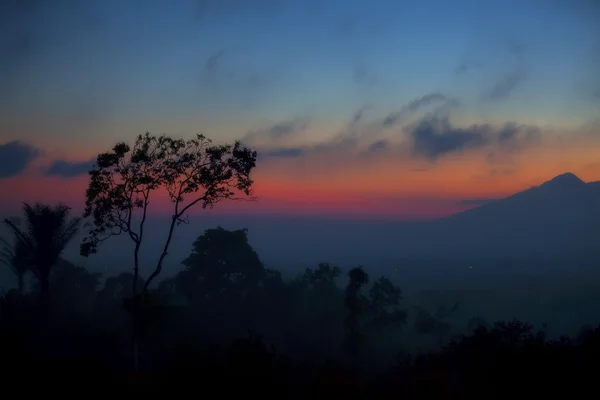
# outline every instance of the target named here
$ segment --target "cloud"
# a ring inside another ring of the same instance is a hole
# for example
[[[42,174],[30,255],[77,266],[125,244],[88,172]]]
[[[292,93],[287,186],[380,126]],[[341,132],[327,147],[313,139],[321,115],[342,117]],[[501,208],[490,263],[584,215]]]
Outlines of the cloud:
[[[266,128],[248,132],[242,141],[246,142],[269,141],[277,141],[294,135],[303,132],[308,128],[309,124],[306,119],[298,118],[278,123]]]
[[[360,108],[354,113],[352,119],[350,123],[351,126],[360,123],[362,120],[366,111],[373,107],[368,105]]]
[[[510,36],[507,36],[503,42],[508,53],[515,63],[511,70],[507,73],[503,74],[501,78],[492,85],[482,96],[482,101],[501,101],[509,98],[513,93],[524,81],[526,77],[526,57],[527,49],[521,42]]]
[[[498,133],[498,141],[501,147],[515,150],[519,150],[529,146],[538,144],[541,140],[541,132],[540,128],[532,126],[518,125],[519,124],[508,122]]]
[[[280,65],[275,63],[259,66],[253,65],[244,57],[243,50],[237,51],[231,51],[219,50],[206,58],[201,67],[200,77],[201,83],[207,89],[211,89],[216,90],[222,94],[234,94],[237,99],[240,94],[249,95],[253,98],[258,94],[268,89],[277,78],[283,69],[283,64]]]
[[[481,67],[480,63],[476,61],[472,61],[468,60],[463,57],[458,66],[456,67],[455,72],[456,75],[461,75],[466,73],[474,69]]]
[[[298,157],[309,154],[318,153],[325,153],[355,150],[364,145],[367,153],[378,152],[393,147],[387,137],[380,137],[384,130],[400,124],[423,108],[436,103],[443,103],[432,115],[442,115],[447,108],[455,107],[458,103],[454,98],[438,93],[431,93],[414,100],[409,103],[396,112],[389,114],[383,118],[369,122],[365,122],[366,111],[372,109],[370,105],[362,106],[356,111],[343,129],[332,138],[316,145],[266,148],[262,150],[258,149],[261,155],[271,157]],[[248,132],[242,141],[250,144],[260,142],[277,141],[291,137],[307,130],[309,125],[306,118],[297,118],[273,125],[267,128]]]
[[[459,59],[459,63],[454,71],[457,77],[475,69],[479,69],[486,74],[491,72],[494,76],[480,94],[480,102],[496,102],[508,99],[525,81],[528,74],[527,57],[527,48],[520,39],[514,38],[510,32],[506,31],[497,42],[498,37],[491,38],[486,35],[478,35],[481,40],[477,40],[479,49],[471,49]]]
[[[0,145],[0,178],[6,178],[16,176],[23,172],[32,161],[41,155],[41,151],[30,145],[17,140]]]
[[[409,129],[409,134],[413,141],[413,154],[417,156],[424,156],[429,159],[434,160],[446,154],[470,148],[482,147],[488,144],[489,127],[483,126],[474,126],[464,129],[452,127],[447,117],[433,117],[423,119]]]
[[[456,101],[441,93],[431,93],[425,95],[420,98],[414,100],[396,112],[391,113],[384,118],[382,122],[382,126],[387,128],[402,122],[404,121],[406,117],[422,108],[435,103],[456,102]]]
[[[492,164],[502,164],[512,166],[512,159],[507,164],[506,159],[511,159],[513,153],[540,144],[542,135],[541,130],[534,126],[521,125],[509,122],[501,126],[486,124],[476,124],[464,127],[453,126],[450,121],[447,110],[458,105],[457,101],[448,96],[438,93],[432,93],[412,101],[398,111],[370,121],[365,121],[365,113],[371,106],[363,106],[354,113],[345,127],[333,138],[314,145],[265,148],[259,152],[262,156],[275,157],[295,158],[318,153],[334,153],[353,152],[357,155],[392,153],[404,156],[411,156],[433,161],[448,154],[467,150],[484,148],[488,150],[487,163]],[[265,129],[247,133],[246,140],[252,141],[261,139],[276,141],[280,139],[290,137],[306,129],[308,125],[302,120],[291,120],[277,124]],[[409,119],[414,120],[413,115],[422,108],[437,102],[443,105],[406,126]],[[397,125],[401,128],[391,131],[387,130]]]
[[[536,127],[521,125],[510,122],[498,128],[488,124],[477,124],[462,128],[452,126],[447,116],[439,116],[433,115],[422,119],[406,129],[413,143],[413,155],[425,157],[433,161],[447,154],[470,149],[481,148],[491,145],[496,145],[499,150],[510,151],[516,151],[538,144],[541,138],[541,131]],[[499,155],[492,151],[488,156],[488,161],[497,161]]]
[[[53,163],[44,170],[45,175],[50,176],[56,176],[65,177],[69,178],[87,174],[93,167],[95,160],[86,161],[82,162],[71,162],[64,160],[59,159],[54,161]]]
[[[270,150],[260,151],[258,153],[259,157],[266,157],[287,158],[296,158],[301,156],[306,153],[306,149],[298,147],[290,147],[288,148],[282,148]]]
[[[380,140],[373,143],[369,146],[368,152],[373,153],[381,151],[387,149],[389,146],[389,142],[386,140]]]
[[[483,97],[483,100],[496,101],[508,99],[514,91],[523,81],[525,77],[525,71],[520,69],[511,72],[506,75],[501,79],[495,83]]]

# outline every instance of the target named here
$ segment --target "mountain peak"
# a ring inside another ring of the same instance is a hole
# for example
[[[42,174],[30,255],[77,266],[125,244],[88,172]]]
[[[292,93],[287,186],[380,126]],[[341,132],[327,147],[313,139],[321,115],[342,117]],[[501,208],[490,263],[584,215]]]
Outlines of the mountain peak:
[[[568,189],[574,187],[578,187],[586,183],[578,177],[572,173],[568,172],[559,175],[548,181],[539,186],[542,187],[555,187],[561,189]]]

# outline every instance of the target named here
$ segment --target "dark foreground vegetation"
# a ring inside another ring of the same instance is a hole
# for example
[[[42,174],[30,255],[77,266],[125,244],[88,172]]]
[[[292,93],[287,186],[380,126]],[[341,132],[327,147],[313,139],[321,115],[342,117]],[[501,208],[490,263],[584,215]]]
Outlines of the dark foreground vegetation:
[[[132,150],[120,143],[112,152],[100,155],[87,194],[86,217],[93,221],[81,247],[82,255],[91,256],[107,238],[121,233],[132,239],[132,272],[103,277],[60,258],[65,246],[75,238],[83,220],[71,218],[68,206],[25,205],[21,221],[5,219],[14,236],[4,242],[3,261],[14,273],[19,285],[0,297],[0,353],[5,391],[22,394],[32,391],[48,394],[174,394],[206,396],[251,395],[284,398],[499,398],[540,395],[595,396],[600,356],[600,328],[586,327],[575,337],[552,340],[526,323],[517,321],[490,323],[475,315],[467,326],[457,326],[453,317],[461,304],[440,304],[435,311],[404,306],[401,289],[388,278],[369,276],[367,268],[357,267],[345,272],[325,262],[288,281],[278,271],[266,268],[248,242],[246,230],[230,231],[218,228],[205,231],[196,239],[180,273],[161,271],[175,227],[185,222],[184,211],[196,204],[206,207],[234,197],[234,190],[250,195],[250,173],[257,154],[236,145],[212,147],[202,139],[186,142],[141,135]],[[167,241],[152,273],[144,279],[137,264],[151,191],[166,187],[174,207],[172,223],[167,228]],[[422,339],[421,350],[404,341],[407,331]]]

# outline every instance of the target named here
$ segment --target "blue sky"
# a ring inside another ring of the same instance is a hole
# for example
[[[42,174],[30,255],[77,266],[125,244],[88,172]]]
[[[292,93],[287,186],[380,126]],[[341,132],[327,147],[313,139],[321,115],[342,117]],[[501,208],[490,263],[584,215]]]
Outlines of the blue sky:
[[[502,125],[508,122],[570,130],[594,121],[600,108],[600,23],[600,6],[593,0],[450,1],[320,0],[176,0],[126,1],[27,0],[2,2],[0,28],[0,144],[18,139],[68,160],[85,161],[117,140],[129,139],[146,130],[186,136],[202,131],[217,140],[227,141],[291,121],[306,121],[311,126],[289,140],[295,145],[324,141],[340,132],[362,107],[366,118],[381,118],[430,93],[441,93],[457,101],[450,115],[457,124],[489,123]],[[266,136],[257,144],[264,148],[275,147]]]

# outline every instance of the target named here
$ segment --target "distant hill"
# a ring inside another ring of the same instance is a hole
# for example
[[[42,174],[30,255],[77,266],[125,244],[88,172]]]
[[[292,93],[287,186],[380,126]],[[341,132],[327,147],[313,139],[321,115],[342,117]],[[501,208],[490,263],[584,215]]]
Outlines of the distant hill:
[[[600,257],[600,182],[586,183],[572,173],[564,173],[538,186],[533,187],[500,200],[496,200],[473,209],[443,218],[430,224],[419,236],[422,243],[416,247],[420,252],[427,251],[437,256],[458,255],[462,256],[511,258],[516,257],[546,258],[567,257],[580,258]]]

